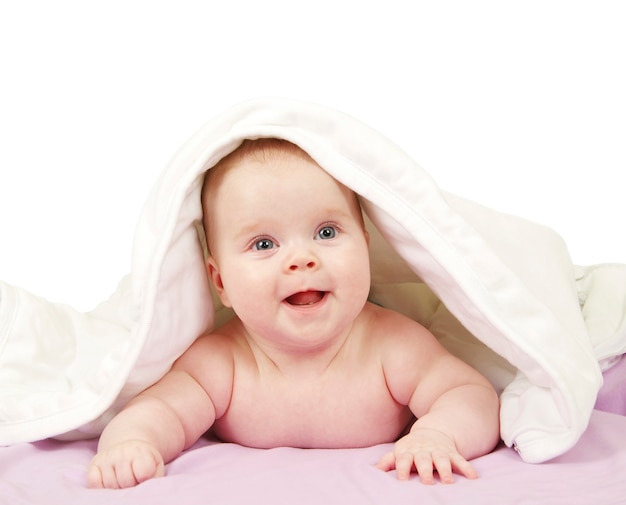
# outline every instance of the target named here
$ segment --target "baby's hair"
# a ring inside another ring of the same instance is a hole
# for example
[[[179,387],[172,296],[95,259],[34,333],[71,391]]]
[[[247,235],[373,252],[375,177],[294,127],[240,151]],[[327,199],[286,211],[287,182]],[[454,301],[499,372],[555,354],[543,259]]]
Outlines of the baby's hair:
[[[231,157],[236,159],[230,161],[235,162],[250,158],[256,158],[257,161],[264,162],[272,161],[283,154],[298,154],[308,158],[310,157],[306,152],[296,145],[289,141],[277,138],[260,138],[255,140],[248,139],[244,140],[241,145],[230,154],[221,160],[216,166],[217,167],[224,163],[229,163]]]
[[[306,152],[296,145],[286,140],[275,138],[260,138],[258,139],[246,139],[232,152],[223,158],[206,173],[202,193],[202,203],[206,202],[206,194],[210,187],[217,181],[227,168],[237,164],[247,159],[254,159],[260,162],[270,162],[278,159],[285,154],[289,154],[301,156],[310,159],[310,157]]]

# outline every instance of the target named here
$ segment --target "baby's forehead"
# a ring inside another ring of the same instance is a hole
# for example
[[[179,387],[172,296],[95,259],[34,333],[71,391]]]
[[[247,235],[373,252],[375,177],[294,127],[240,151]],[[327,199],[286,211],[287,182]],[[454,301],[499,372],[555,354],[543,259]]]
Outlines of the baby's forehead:
[[[266,174],[278,180],[280,185],[281,173],[288,177],[293,169],[299,177],[306,178],[308,173],[310,177],[319,178],[319,174],[324,174],[323,178],[333,182],[349,200],[353,200],[353,204],[361,211],[357,195],[349,188],[337,180],[316,162],[308,153],[298,146],[286,140],[271,138],[264,138],[253,140],[246,140],[234,151],[225,157],[206,173],[203,191],[203,208],[205,212],[210,209],[218,194],[223,194],[220,189],[226,179],[235,184],[227,184],[228,191],[231,195],[240,193],[239,188],[245,193],[245,187],[249,185],[241,181],[241,176],[245,177],[249,174],[262,177]]]
[[[309,155],[302,149],[296,145],[288,141],[275,138],[262,138],[253,140],[247,139],[242,142],[242,144],[207,171],[205,175],[203,194],[207,193],[211,186],[217,186],[226,174],[244,165],[249,162],[253,162],[263,165],[274,163],[291,156],[306,160],[315,163]]]
[[[233,152],[209,170],[205,177],[202,200],[204,226],[209,248],[215,243],[218,225],[231,222],[235,217],[225,210],[223,202],[229,202],[241,210],[255,207],[247,205],[246,195],[252,194],[251,202],[259,203],[259,190],[267,186],[258,179],[266,176],[275,185],[268,187],[272,200],[288,201],[290,199],[277,196],[280,192],[272,191],[285,180],[295,181],[289,174],[297,174],[300,186],[308,189],[317,188],[323,192],[321,200],[326,200],[332,196],[341,199],[331,202],[334,207],[339,206],[364,227],[362,209],[356,193],[333,177],[302,149],[286,141],[273,142],[264,142],[254,141]],[[283,196],[292,194],[288,188],[292,187],[286,181]],[[328,192],[329,184],[339,189]],[[276,212],[276,206],[270,205],[272,212]],[[296,207],[303,201],[299,199]],[[264,201],[261,206],[271,202]],[[325,181],[320,185],[319,180]]]

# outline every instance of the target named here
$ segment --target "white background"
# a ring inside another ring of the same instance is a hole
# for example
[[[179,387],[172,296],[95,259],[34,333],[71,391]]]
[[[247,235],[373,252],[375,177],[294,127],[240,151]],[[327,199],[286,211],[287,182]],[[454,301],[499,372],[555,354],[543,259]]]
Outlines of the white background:
[[[244,99],[269,95],[305,99],[343,110],[389,136],[411,154],[443,188],[498,209],[550,225],[564,236],[575,263],[626,262],[625,187],[626,153],[626,3],[621,1],[366,1],[319,0],[310,2],[268,0],[140,1],[1,0],[0,9],[0,279],[86,311],[109,296],[129,267],[133,231],[138,213],[154,180],[178,147],[206,121]]]

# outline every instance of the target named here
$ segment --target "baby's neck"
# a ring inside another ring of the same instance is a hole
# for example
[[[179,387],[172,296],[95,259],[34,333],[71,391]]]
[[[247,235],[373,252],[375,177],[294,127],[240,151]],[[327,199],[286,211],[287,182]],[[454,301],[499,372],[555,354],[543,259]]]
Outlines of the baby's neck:
[[[259,366],[267,366],[273,368],[283,376],[298,380],[314,380],[323,376],[337,361],[341,359],[342,353],[351,333],[347,332],[322,347],[314,348],[282,348],[248,337],[249,344]]]

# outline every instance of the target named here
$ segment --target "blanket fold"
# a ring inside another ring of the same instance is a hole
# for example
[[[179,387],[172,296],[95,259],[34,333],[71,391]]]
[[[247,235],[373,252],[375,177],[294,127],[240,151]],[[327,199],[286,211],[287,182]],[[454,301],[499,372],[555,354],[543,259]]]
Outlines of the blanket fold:
[[[602,378],[600,364],[626,351],[626,265],[586,268],[574,266],[560,237],[548,228],[492,210],[440,190],[424,170],[387,138],[347,115],[309,103],[279,99],[263,99],[246,102],[227,111],[201,129],[176,154],[156,182],[139,217],[133,246],[131,272],[123,279],[114,295],[88,314],[44,301],[15,287],[0,282],[0,444],[54,437],[73,438],[95,436],[128,399],[160,378],[193,340],[227,315],[213,295],[206,276],[200,195],[204,173],[247,138],[279,137],[299,145],[325,170],[359,195],[372,238],[372,300],[405,313],[426,325],[450,350],[483,372],[501,392],[501,429],[504,442],[515,447],[526,462],[542,462],[571,449],[586,428]]]

